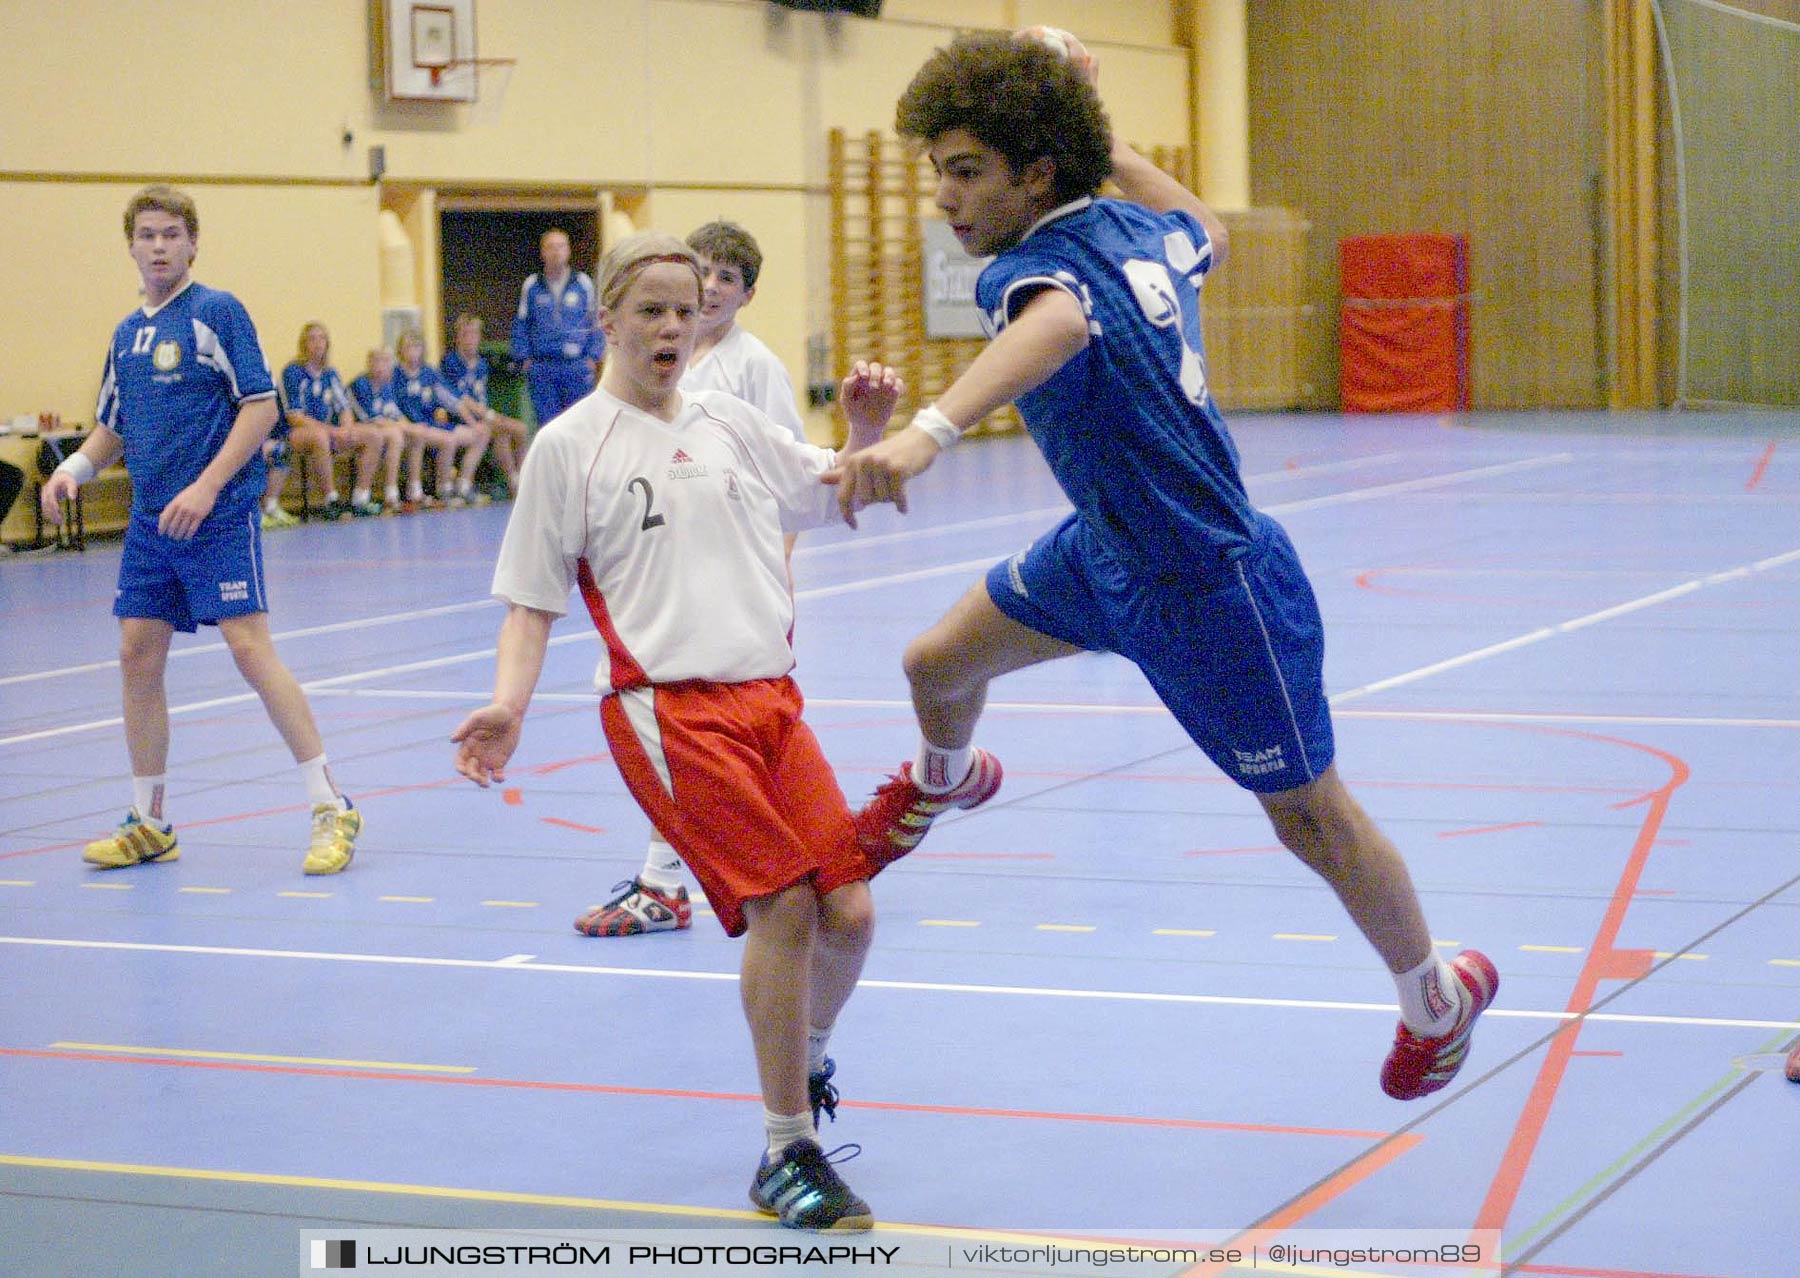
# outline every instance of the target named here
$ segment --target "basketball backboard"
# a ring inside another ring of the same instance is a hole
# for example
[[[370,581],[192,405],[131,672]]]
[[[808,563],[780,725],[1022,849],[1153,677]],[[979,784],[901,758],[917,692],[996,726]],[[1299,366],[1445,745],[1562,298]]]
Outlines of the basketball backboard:
[[[382,43],[386,66],[386,93],[390,100],[473,102],[479,98],[475,66],[477,55],[475,0],[380,0],[377,12],[383,22]]]

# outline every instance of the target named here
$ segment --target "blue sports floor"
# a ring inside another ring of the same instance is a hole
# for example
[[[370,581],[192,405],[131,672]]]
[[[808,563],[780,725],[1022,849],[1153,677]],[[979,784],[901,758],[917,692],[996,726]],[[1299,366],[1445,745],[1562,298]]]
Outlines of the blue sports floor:
[[[1005,761],[1006,787],[986,808],[944,819],[919,851],[877,880],[877,946],[832,1045],[845,1103],[824,1141],[864,1147],[844,1171],[887,1229],[1105,1232],[1148,1239],[1183,1230],[1502,1229],[1508,1273],[1596,1278],[1775,1278],[1795,1272],[1800,1091],[1778,1068],[1800,1025],[1800,416],[1546,414],[1394,419],[1244,415],[1234,422],[1253,496],[1290,528],[1322,600],[1344,778],[1404,850],[1444,949],[1476,944],[1498,963],[1504,985],[1456,1085],[1423,1103],[1390,1102],[1375,1084],[1395,1019],[1392,984],[1326,890],[1278,847],[1257,807],[1189,745],[1131,667],[1108,655],[1069,659],[998,682],[979,740]],[[559,623],[513,777],[487,793],[454,777],[447,734],[489,688],[499,609],[485,593],[507,506],[271,533],[265,550],[278,648],[310,691],[336,771],[368,820],[354,866],[340,878],[304,879],[305,795],[289,758],[213,633],[176,641],[170,810],[185,849],[179,864],[93,873],[79,854],[130,802],[110,602],[118,544],[0,561],[0,1274],[291,1275],[299,1230],[333,1225],[555,1228],[709,1225],[768,1231],[744,1198],[763,1134],[735,977],[739,949],[704,915],[691,932],[621,940],[584,939],[569,923],[639,865],[647,832],[604,752],[589,686],[599,646],[583,614]],[[987,567],[1055,521],[1064,503],[1026,440],[970,441],[917,483],[913,513],[803,536],[797,558],[799,676],[813,724],[855,803],[914,748],[900,652]]]

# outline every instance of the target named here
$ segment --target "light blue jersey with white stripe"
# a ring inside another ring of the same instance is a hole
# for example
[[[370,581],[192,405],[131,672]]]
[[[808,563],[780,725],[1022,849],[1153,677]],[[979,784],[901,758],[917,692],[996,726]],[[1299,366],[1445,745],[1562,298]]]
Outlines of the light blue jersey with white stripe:
[[[95,419],[121,436],[133,485],[133,511],[154,516],[196,479],[222,448],[244,401],[275,398],[275,388],[253,324],[243,305],[230,293],[191,283],[157,309],[138,308],[120,324],[112,337]],[[257,504],[267,477],[259,449],[221,489],[208,521],[230,521]]]

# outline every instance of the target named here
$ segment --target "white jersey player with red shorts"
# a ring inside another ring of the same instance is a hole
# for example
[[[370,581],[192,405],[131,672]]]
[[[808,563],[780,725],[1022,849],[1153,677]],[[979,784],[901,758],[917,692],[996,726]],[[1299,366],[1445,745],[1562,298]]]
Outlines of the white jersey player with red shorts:
[[[561,615],[576,583],[606,647],[595,677],[608,739],[635,798],[700,879],[721,922],[733,936],[744,930],[740,901],[817,873],[821,891],[868,875],[842,796],[799,712],[801,701],[791,680],[793,607],[780,534],[837,519],[835,493],[818,478],[836,463],[834,451],[797,441],[756,408],[722,391],[688,392],[676,421],[664,422],[601,389],[575,405],[538,433],[494,573],[493,594],[503,601]],[[781,725],[780,782],[718,749],[720,718],[756,714]],[[803,847],[792,829],[809,831]]]

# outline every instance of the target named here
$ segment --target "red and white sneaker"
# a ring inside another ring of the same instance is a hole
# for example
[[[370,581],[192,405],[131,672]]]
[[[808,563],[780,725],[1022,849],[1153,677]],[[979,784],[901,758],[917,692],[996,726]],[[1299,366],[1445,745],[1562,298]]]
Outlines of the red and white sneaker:
[[[903,763],[897,773],[882,785],[855,819],[859,844],[875,873],[916,848],[937,816],[951,809],[972,809],[988,801],[999,790],[1003,776],[1000,762],[987,751],[977,748],[969,771],[964,780],[948,792],[934,794],[923,791],[912,779],[912,762]]]
[[[1447,1033],[1429,1037],[1416,1034],[1403,1023],[1398,1027],[1395,1042],[1381,1069],[1381,1089],[1393,1099],[1408,1100],[1422,1098],[1448,1085],[1464,1063],[1476,1019],[1490,1006],[1500,985],[1495,965],[1479,951],[1465,950],[1449,963],[1462,988],[1463,995],[1457,1019]]]
[[[691,926],[692,908],[686,887],[678,887],[671,893],[647,885],[635,878],[613,885],[618,893],[614,898],[579,917],[574,924],[577,931],[592,937],[630,936],[654,932],[686,929]]]

